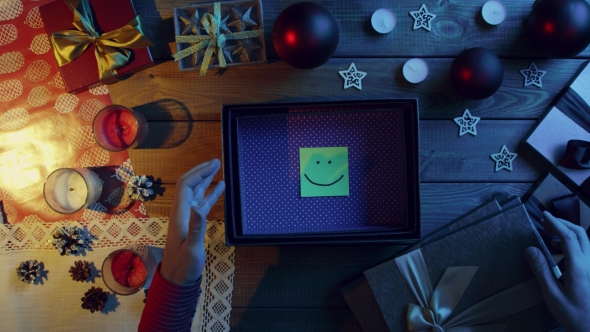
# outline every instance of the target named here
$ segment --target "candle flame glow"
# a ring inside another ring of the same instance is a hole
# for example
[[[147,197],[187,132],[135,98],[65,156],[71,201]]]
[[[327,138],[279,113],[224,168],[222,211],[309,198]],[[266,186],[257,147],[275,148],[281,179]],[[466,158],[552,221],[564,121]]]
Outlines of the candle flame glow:
[[[56,144],[56,141],[64,141],[63,135],[52,122],[50,118],[45,118],[19,130],[2,132],[0,136],[0,181],[0,189],[12,195],[15,202],[24,204],[41,195],[44,181],[48,174],[57,168],[64,167],[74,151],[65,144]]]

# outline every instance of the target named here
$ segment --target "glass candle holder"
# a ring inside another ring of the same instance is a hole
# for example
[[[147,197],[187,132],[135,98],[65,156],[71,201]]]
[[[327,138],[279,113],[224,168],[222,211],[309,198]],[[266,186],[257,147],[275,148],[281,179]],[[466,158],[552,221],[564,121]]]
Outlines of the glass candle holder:
[[[99,145],[107,150],[115,152],[122,151],[127,149],[136,147],[144,141],[148,133],[148,127],[147,122],[144,116],[138,112],[120,105],[111,105],[102,109],[95,117],[93,123],[93,133],[96,141]]]
[[[96,173],[89,169],[81,168],[61,168],[52,172],[47,178],[45,182],[43,191],[45,200],[50,207],[58,213],[69,214],[76,212],[95,203],[101,195],[102,189],[102,182]]]
[[[102,276],[106,286],[113,292],[120,295],[130,295],[136,293],[143,288],[146,283],[153,277],[157,264],[154,254],[144,245],[140,244],[136,244],[123,249],[116,250],[108,255],[104,261],[102,267]]]

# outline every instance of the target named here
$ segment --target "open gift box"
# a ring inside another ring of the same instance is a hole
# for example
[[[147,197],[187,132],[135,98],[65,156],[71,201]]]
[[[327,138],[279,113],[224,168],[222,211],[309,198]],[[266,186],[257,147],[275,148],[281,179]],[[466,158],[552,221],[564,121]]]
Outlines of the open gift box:
[[[418,106],[416,99],[393,99],[358,101],[285,104],[226,105],[222,107],[223,152],[224,178],[226,182],[225,207],[226,242],[231,245],[324,244],[360,243],[382,243],[411,244],[420,237]]]

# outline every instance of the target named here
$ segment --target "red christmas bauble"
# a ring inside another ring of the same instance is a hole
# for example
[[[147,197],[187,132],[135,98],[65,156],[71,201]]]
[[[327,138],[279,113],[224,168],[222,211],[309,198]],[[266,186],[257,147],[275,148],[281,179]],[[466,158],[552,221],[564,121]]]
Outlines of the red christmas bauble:
[[[487,98],[494,94],[499,88],[503,82],[504,70],[503,66],[499,58],[493,53],[485,48],[478,47],[465,50],[454,60],[451,69],[451,83],[459,94],[466,98],[479,100]]]
[[[537,0],[533,5],[533,9],[527,21],[528,32],[532,43],[535,48],[545,53],[547,56],[559,58],[567,58],[575,56],[584,50],[590,43],[590,5],[584,0]]]
[[[294,67],[304,69],[311,69],[322,65],[330,59],[337,47],[339,38],[339,29],[336,21],[327,9],[317,4],[309,2],[302,2],[291,5],[281,12],[274,23],[272,34],[273,45],[275,50],[281,59],[288,64]]]

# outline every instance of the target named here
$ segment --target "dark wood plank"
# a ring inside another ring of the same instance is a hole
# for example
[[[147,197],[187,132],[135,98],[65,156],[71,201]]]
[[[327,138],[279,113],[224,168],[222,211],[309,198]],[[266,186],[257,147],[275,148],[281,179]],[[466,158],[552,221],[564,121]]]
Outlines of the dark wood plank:
[[[358,276],[365,270],[393,257],[400,248],[393,246],[337,246],[333,247],[236,247],[236,270],[232,303],[234,307],[265,308],[274,307],[278,308],[293,307],[347,307],[338,289]],[[423,236],[427,234],[491,199],[494,194],[498,193],[508,196],[522,196],[530,187],[531,183],[511,184],[488,183],[484,184],[450,184],[421,184],[422,225]]]
[[[469,108],[477,117],[502,119],[536,119],[543,113],[549,104],[582,64],[583,60],[536,60],[537,67],[548,72],[543,78],[543,89],[532,86],[523,87],[523,77],[518,70],[529,67],[530,60],[503,60],[505,73],[503,85],[495,95],[481,101],[467,100],[458,95],[450,83],[450,67],[453,59],[427,58],[430,74],[425,81],[416,85],[406,82],[401,72],[405,59],[354,58],[350,59],[332,59],[324,66],[311,70],[297,70],[281,62],[258,66],[234,67],[219,75],[214,69],[205,77],[198,77],[198,72],[180,72],[174,62],[167,62],[141,72],[126,80],[110,86],[113,102],[140,109],[152,121],[191,120],[220,120],[220,105],[236,103],[295,102],[389,98],[418,98],[421,118],[426,119],[450,119],[461,115],[464,108]],[[369,73],[363,80],[363,91],[352,88],[343,90],[343,80],[338,74],[339,70],[347,69],[351,62],[355,62],[357,69]]]
[[[264,331],[299,332],[303,331],[310,332],[316,331],[321,332],[328,332],[332,331],[345,332],[361,332],[362,330],[351,311],[346,308],[301,308],[291,309],[269,308],[264,309],[254,308],[237,308],[233,307],[231,312],[230,325],[232,331],[242,331],[246,332],[255,331]]]
[[[420,179],[422,183],[435,182],[476,182],[480,181],[509,182],[533,182],[539,177],[539,172],[531,166],[540,159],[524,149],[519,149],[519,143],[537,121],[531,120],[481,120],[477,125],[477,137],[469,134],[458,136],[458,126],[451,120],[422,120],[420,124]],[[495,173],[495,163],[489,155],[499,152],[504,144],[509,150],[520,154],[513,162],[513,171],[501,170]]]
[[[483,21],[480,14],[483,3],[469,0],[437,0],[423,1],[427,6],[429,11],[437,15],[433,23],[431,33],[423,29],[412,31],[413,21],[408,12],[418,10],[422,2],[402,1],[393,3],[385,0],[350,0],[346,1],[328,0],[317,0],[316,2],[327,8],[338,22],[340,31],[338,48],[333,56],[337,57],[396,56],[410,57],[455,56],[466,48],[480,46],[489,48],[501,56],[538,57],[538,53],[531,46],[524,24],[531,10],[532,0],[513,0],[504,2],[509,16],[503,23],[496,27],[490,26]],[[148,36],[156,45],[153,49],[154,56],[158,59],[169,60],[171,52],[175,52],[172,8],[185,6],[198,2],[211,2],[207,0],[179,0],[175,1],[159,0],[133,0],[136,10],[142,17]],[[279,1],[262,1],[266,45],[269,57],[276,57],[272,44],[272,29],[274,22],[282,10],[299,0],[283,0]],[[382,7],[389,8],[395,12],[398,20],[396,27],[391,34],[381,35],[373,30],[370,23],[370,17],[375,10]],[[590,49],[586,49],[580,56],[590,57]]]

